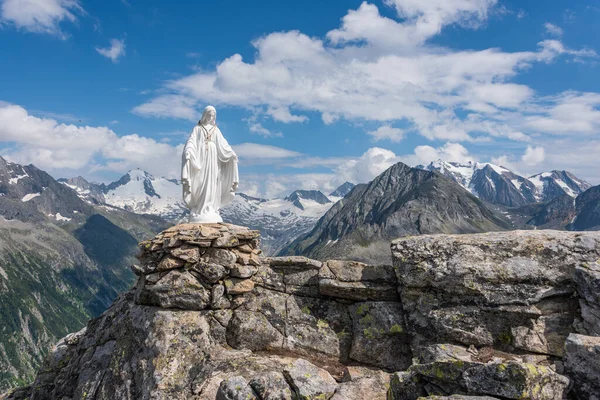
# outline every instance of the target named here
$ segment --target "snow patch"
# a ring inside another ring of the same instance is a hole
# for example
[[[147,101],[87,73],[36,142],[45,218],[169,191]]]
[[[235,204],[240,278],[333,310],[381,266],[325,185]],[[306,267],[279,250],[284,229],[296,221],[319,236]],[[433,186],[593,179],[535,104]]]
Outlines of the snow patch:
[[[40,193],[29,193],[31,194],[27,194],[22,198],[22,202],[27,202],[33,199],[34,198],[38,197],[42,194]]]
[[[571,197],[575,197],[578,195],[562,180],[558,180],[554,179],[554,180],[565,192],[565,193]]]
[[[524,182],[518,179],[512,179],[511,182],[515,188],[517,188],[520,192]]]
[[[65,217],[63,216],[58,212],[56,215],[52,214],[48,214],[49,217],[53,217],[54,218],[58,221],[63,221],[68,222],[72,220],[72,218]]]
[[[9,184],[17,184],[20,179],[22,179],[29,176],[25,173],[24,175],[17,175],[16,177],[12,178],[9,179]]]

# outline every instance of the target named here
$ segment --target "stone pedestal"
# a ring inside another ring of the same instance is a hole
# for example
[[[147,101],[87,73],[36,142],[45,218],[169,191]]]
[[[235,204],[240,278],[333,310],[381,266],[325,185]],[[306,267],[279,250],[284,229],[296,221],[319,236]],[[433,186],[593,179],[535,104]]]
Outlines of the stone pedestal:
[[[259,232],[235,225],[221,223],[213,224],[190,224],[177,225],[161,233],[151,240],[140,243],[141,250],[137,257],[142,264],[133,266],[134,272],[140,276],[136,292],[136,303],[143,305],[151,305],[163,308],[178,308],[188,310],[221,309],[229,308],[237,297],[252,291],[254,287],[252,276],[256,274],[260,263]]]

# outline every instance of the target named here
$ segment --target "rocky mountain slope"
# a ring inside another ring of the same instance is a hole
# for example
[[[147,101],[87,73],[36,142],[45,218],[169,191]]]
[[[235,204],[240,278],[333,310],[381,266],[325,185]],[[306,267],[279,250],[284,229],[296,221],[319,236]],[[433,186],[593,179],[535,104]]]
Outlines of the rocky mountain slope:
[[[600,184],[587,190],[576,198],[575,203],[576,215],[573,220],[571,226],[572,229],[580,231],[593,230],[600,230]]]
[[[58,338],[83,326],[90,317],[97,316],[109,306],[119,293],[131,286],[133,276],[126,265],[133,261],[138,240],[165,228],[165,223],[160,218],[142,216],[106,206],[94,206],[82,200],[74,190],[54,180],[51,176],[31,165],[23,166],[8,162],[0,157],[0,367],[0,389],[4,389],[30,380],[51,346]]]
[[[555,197],[549,201],[531,204],[514,208],[500,207],[497,209],[510,220],[514,228],[523,229],[552,229],[582,231],[589,230],[600,230],[600,224],[599,211],[600,209],[600,186],[596,186],[588,189],[574,198],[566,194]]]
[[[345,183],[339,186],[336,190],[331,193],[330,192],[330,197],[335,197],[342,198],[346,196],[355,186],[356,185],[350,182],[345,182]]]
[[[389,263],[389,254],[386,250],[390,240],[394,237],[432,233],[466,233],[492,231],[512,228],[511,222],[494,212],[478,199],[452,180],[438,173],[409,167],[399,162],[387,170],[368,184],[358,185],[342,200],[334,205],[319,221],[311,232],[299,238],[279,254],[303,255],[319,259],[336,258],[366,260],[376,262]]]
[[[503,232],[472,235],[433,235],[399,239],[392,243],[393,267],[332,260],[322,262],[301,257],[259,258],[258,232],[231,225],[179,225],[142,244],[137,287],[119,298],[102,316],[90,322],[85,329],[65,337],[56,346],[31,386],[13,392],[8,399],[103,399],[301,399],[354,400],[481,399],[590,400],[600,391],[600,376],[597,355],[600,350],[600,298],[595,290],[600,279],[600,234],[547,231]]]
[[[504,167],[489,163],[459,162],[447,162],[440,159],[425,166],[419,166],[419,168],[438,172],[453,179],[462,186],[481,199],[490,203],[511,207],[517,207],[538,202],[545,202],[564,195],[575,197],[591,187],[587,182],[579,179],[567,171],[554,171],[537,174],[527,178],[518,175]]]
[[[276,199],[270,200],[254,198],[243,194],[238,194],[230,205],[220,211],[224,221],[235,224],[248,226],[261,232],[263,251],[270,256],[276,254],[283,248],[288,245],[299,236],[311,230],[322,215],[326,213],[339,198],[331,197],[331,199],[319,191],[298,190],[283,199]]]

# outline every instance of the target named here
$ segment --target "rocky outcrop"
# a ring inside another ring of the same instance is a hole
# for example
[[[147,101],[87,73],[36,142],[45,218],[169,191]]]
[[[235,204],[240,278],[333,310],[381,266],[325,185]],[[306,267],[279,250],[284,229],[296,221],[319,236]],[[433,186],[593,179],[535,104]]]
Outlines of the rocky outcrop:
[[[563,358],[566,354],[570,366],[567,371],[578,371],[569,375],[576,387],[597,377],[597,363],[592,356],[584,357],[583,345],[589,351],[593,351],[589,337],[572,337],[574,332],[597,335],[599,309],[600,233],[580,234],[552,231],[519,231],[474,235],[433,235],[398,239],[391,244],[400,295],[415,356],[426,362],[443,360],[444,365],[434,364],[438,371],[424,376],[421,365],[412,366],[408,372],[432,384],[432,378],[459,382],[460,391],[473,391],[503,398],[554,398],[567,387],[568,381],[554,375],[554,371],[563,372]],[[473,357],[489,363],[471,371]],[[527,394],[514,386],[516,381],[527,383]],[[488,373],[497,382],[513,382],[504,388],[491,382]],[[588,399],[579,391],[574,391],[575,398]],[[437,347],[448,344],[460,345],[441,350]],[[400,388],[403,381],[396,379]],[[513,365],[515,359],[519,365]]]
[[[597,308],[592,286],[596,283],[579,270],[595,271],[600,253],[600,233],[526,232],[455,236],[431,236],[406,238],[392,242],[394,267],[369,265],[348,261],[317,261],[302,257],[260,257],[258,232],[228,224],[178,225],[141,244],[140,264],[132,268],[139,278],[136,287],[124,295],[100,317],[90,322],[85,330],[68,336],[57,344],[31,387],[14,393],[9,398],[55,399],[59,398],[222,399],[391,399],[416,400],[420,398],[479,399],[563,399],[567,394],[580,400],[597,388],[597,340],[588,334],[595,321],[581,311],[580,301]]]

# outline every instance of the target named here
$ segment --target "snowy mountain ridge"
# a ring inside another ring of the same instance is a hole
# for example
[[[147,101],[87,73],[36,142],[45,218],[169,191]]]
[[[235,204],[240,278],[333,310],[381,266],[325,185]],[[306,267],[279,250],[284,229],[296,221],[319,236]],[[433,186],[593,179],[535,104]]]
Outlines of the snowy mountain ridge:
[[[220,211],[224,221],[260,230],[263,238],[262,247],[266,254],[275,254],[297,237],[310,231],[321,217],[335,204],[353,190],[354,184],[345,182],[328,196],[317,190],[296,190],[284,198],[264,199],[238,193],[233,202]],[[416,168],[439,172],[449,177],[479,198],[490,203],[510,207],[519,207],[556,198],[566,194],[574,198],[591,186],[566,171],[544,172],[528,178],[518,175],[504,167],[489,163],[465,162],[451,162],[436,160],[425,167],[420,165]],[[135,213],[157,215],[173,223],[179,223],[188,212],[181,199],[182,188],[178,180],[155,176],[139,169],[133,169],[111,184],[93,184],[80,177],[60,181],[76,191],[82,199],[94,204],[103,204],[124,209]]]
[[[575,197],[592,186],[588,183],[576,177],[568,171],[555,171],[539,173],[528,178],[519,175],[502,166],[490,163],[466,162],[450,162],[439,159],[425,166],[416,166],[419,168],[431,171],[436,171],[451,178],[480,199],[496,204],[512,207],[543,201],[548,201],[564,194]]]
[[[238,193],[233,202],[220,211],[224,221],[260,230],[262,234],[262,247],[267,255],[277,251],[292,240],[311,229],[319,218],[328,211],[333,204],[340,200],[342,196],[328,196],[317,190],[296,190],[283,199],[264,199]],[[133,169],[118,180],[107,185],[90,183],[80,177],[60,180],[60,182],[77,191],[79,197],[90,203],[103,203],[136,213],[157,215],[173,223],[177,223],[185,217],[187,210],[181,199],[182,187],[177,180],[154,176],[140,169]],[[345,183],[333,193],[347,193],[354,185]]]

